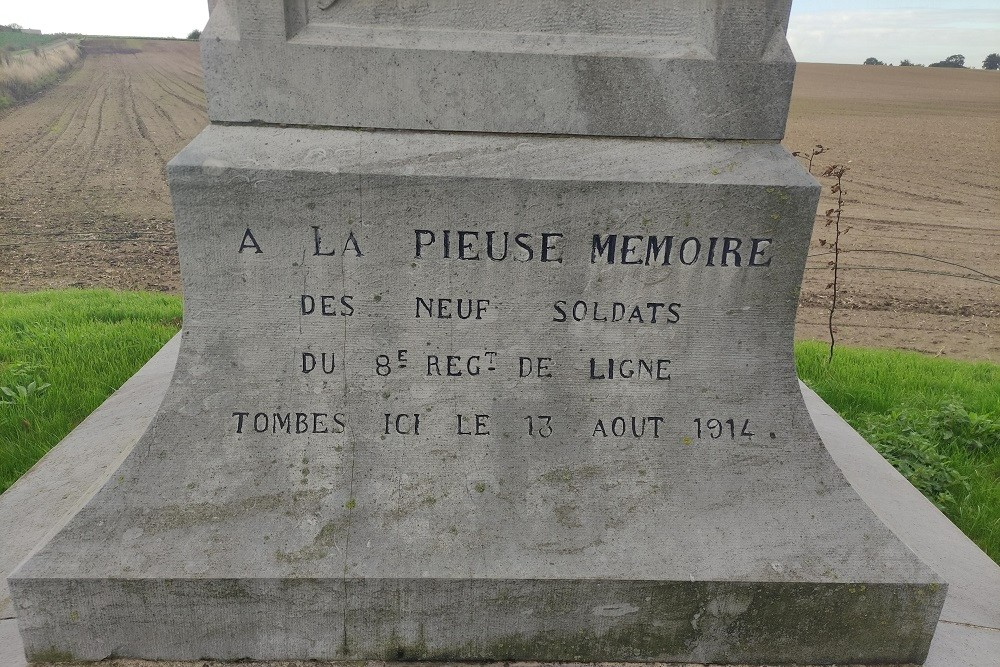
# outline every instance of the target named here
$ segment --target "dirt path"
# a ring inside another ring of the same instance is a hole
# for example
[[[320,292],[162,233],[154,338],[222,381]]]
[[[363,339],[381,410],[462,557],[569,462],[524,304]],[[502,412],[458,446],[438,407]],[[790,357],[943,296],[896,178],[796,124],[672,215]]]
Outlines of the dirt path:
[[[852,228],[843,241],[841,309],[837,317],[838,340],[846,344],[903,348],[964,359],[1000,360],[1000,72],[803,64],[799,66],[785,146],[798,151],[822,142],[832,150],[817,158],[817,170],[833,162],[847,163],[845,224]],[[179,291],[180,283],[163,165],[207,124],[197,43],[146,40],[137,54],[95,54],[68,80],[30,104],[0,116],[0,291],[80,286]],[[830,276],[820,239],[833,239],[819,216],[802,294],[797,336],[825,340]],[[821,211],[834,205],[826,194]]]
[[[0,263],[0,290],[71,286],[107,286],[122,289],[179,290],[179,278],[169,195],[164,176],[165,163],[207,124],[196,43],[145,40],[141,54],[91,54],[71,77],[33,102],[0,115],[0,252],[6,260]],[[115,239],[95,243],[89,239]]]

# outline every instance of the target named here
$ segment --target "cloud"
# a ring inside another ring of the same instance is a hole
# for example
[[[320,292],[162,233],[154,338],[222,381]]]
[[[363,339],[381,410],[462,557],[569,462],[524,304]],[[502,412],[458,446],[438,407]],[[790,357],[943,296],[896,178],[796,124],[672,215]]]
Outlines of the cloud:
[[[878,11],[835,11],[792,15],[787,36],[797,59],[806,62],[861,63],[871,55],[887,62],[895,62],[907,58],[914,62],[927,64],[941,60],[952,54],[965,54],[969,66],[978,66],[988,53],[1000,51],[1000,9],[962,10],[927,9],[902,9]]]

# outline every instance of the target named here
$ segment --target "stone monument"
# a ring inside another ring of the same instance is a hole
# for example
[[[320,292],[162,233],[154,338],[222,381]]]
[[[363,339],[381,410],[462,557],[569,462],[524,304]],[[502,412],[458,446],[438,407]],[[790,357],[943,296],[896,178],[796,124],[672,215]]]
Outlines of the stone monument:
[[[797,385],[792,352],[794,313],[820,188],[780,145],[795,65],[784,36],[791,0],[217,0],[202,40],[211,125],[169,165],[186,298],[183,342],[172,385],[150,429],[105,486],[9,579],[29,659],[355,659],[589,661],[776,664],[919,663],[925,659],[946,587],[883,525],[848,485],[811,425]]]

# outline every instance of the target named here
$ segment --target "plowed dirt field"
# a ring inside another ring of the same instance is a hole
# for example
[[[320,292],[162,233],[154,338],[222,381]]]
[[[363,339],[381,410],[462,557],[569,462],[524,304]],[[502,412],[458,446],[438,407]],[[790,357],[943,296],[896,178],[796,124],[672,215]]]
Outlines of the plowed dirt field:
[[[831,163],[847,164],[843,224],[852,230],[842,238],[840,308],[835,319],[839,340],[847,344],[911,349],[935,355],[1000,362],[1000,72],[927,68],[799,64],[784,145],[791,150],[807,151],[818,143],[832,149],[816,158],[815,175]],[[829,191],[830,179],[820,178],[825,187],[800,304],[798,337],[826,339],[826,310],[830,295],[829,251],[818,242],[834,239],[821,214],[837,204]]]
[[[815,159],[814,175],[831,163],[846,163],[844,226],[851,229],[842,239],[840,306],[836,316],[837,340],[846,344],[901,348],[965,359],[1000,361],[1000,73],[982,71],[800,64],[785,143],[790,150],[808,150],[818,143],[831,149]],[[101,53],[88,55],[81,68],[33,102],[0,115],[0,290],[28,290],[49,287],[86,286],[179,291],[180,283],[164,164],[207,124],[196,43],[143,40],[140,53]],[[834,238],[819,214],[802,295],[798,337],[825,339],[830,257],[820,241]],[[822,180],[827,189],[820,212],[836,205]]]
[[[179,290],[179,271],[172,225],[172,215],[164,165],[207,124],[197,43],[150,40],[140,42],[141,53],[88,54],[79,70],[35,100],[0,116],[0,291],[73,286],[106,286],[120,289]]]

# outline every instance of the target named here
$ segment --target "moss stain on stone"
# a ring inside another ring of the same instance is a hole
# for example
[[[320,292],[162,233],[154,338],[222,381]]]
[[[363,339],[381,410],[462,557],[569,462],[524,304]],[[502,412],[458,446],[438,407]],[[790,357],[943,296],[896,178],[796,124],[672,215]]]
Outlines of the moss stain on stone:
[[[550,483],[563,483],[568,485],[572,488],[574,481],[580,480],[591,479],[597,476],[602,472],[600,466],[583,466],[578,468],[564,467],[554,469],[541,476],[540,480]]]
[[[284,563],[297,563],[322,559],[327,556],[336,543],[337,535],[343,531],[343,527],[336,522],[331,521],[325,524],[314,538],[313,544],[293,552],[276,551],[275,556],[277,561]]]
[[[478,642],[474,641],[450,647],[429,647],[422,634],[415,642],[405,643],[394,632],[383,649],[366,654],[364,658],[400,661],[460,661],[493,662],[518,661],[547,662],[596,662],[607,656],[609,651],[621,657],[621,661],[633,661],[645,656],[667,656],[685,651],[687,640],[661,632],[650,633],[646,627],[629,624],[602,634],[587,630],[559,633],[546,632],[532,635],[512,634],[490,641]]]
[[[252,596],[245,586],[240,580],[232,579],[224,579],[215,581],[210,580],[205,583],[204,593],[207,597],[222,600],[249,600]]]
[[[557,522],[567,528],[579,528],[583,525],[579,520],[577,516],[577,508],[572,505],[562,505],[555,508],[554,512]]]
[[[351,658],[402,661],[531,662],[670,662],[699,650],[712,663],[732,664],[738,656],[764,656],[785,664],[798,654],[803,638],[808,638],[812,654],[811,664],[828,664],[834,655],[856,650],[858,638],[865,637],[863,652],[872,664],[883,664],[898,648],[886,649],[901,640],[916,649],[923,628],[919,590],[931,590],[931,585],[915,587],[900,599],[894,586],[867,583],[839,584],[736,585],[702,582],[629,593],[622,590],[608,598],[604,587],[559,587],[542,592],[503,587],[481,601],[479,610],[502,615],[515,615],[528,605],[538,618],[549,619],[548,628],[457,641],[440,636],[426,637],[422,625],[416,638],[413,632],[401,633],[398,621],[381,624],[380,640],[366,641]],[[605,629],[596,630],[589,618],[599,610],[635,606],[637,614],[600,622]],[[874,608],[879,614],[876,624],[861,611]],[[724,629],[727,638],[722,646],[713,638]],[[869,598],[859,595],[863,586]]]
[[[75,662],[75,657],[71,652],[61,651],[53,646],[46,650],[33,653],[28,656],[29,663],[68,663]]]
[[[431,654],[426,643],[424,627],[421,623],[417,640],[412,643],[405,643],[393,630],[379,658],[389,661],[400,661],[404,662],[425,660],[430,659]]]
[[[218,523],[227,520],[271,512],[279,509],[289,501],[288,494],[272,494],[249,497],[220,503],[203,502],[184,505],[170,505],[153,512],[144,527],[147,534],[153,534],[164,531],[186,528],[196,525]],[[318,508],[320,500],[328,494],[330,490],[321,489],[313,491],[299,491],[291,494],[290,499],[293,505],[304,504]]]

